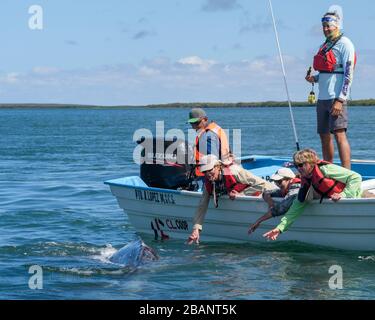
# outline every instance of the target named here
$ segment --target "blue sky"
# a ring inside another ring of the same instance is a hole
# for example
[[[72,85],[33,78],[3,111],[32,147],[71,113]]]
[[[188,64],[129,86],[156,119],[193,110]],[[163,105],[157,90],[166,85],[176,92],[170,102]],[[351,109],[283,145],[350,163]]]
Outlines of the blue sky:
[[[1,51],[0,80],[0,103],[69,103],[111,105],[136,105],[177,102],[242,102],[286,99],[268,3],[268,0],[120,0],[78,0],[50,1],[2,0],[0,22]],[[291,98],[296,101],[305,100],[310,88],[303,78],[315,52],[324,39],[320,26],[320,18],[332,4],[342,5],[344,14],[344,32],[353,42],[357,51],[358,61],[352,91],[352,99],[374,98],[375,68],[375,48],[373,37],[375,26],[375,2],[370,0],[322,1],[273,0],[273,8],[277,21]],[[43,9],[43,30],[31,30],[28,24],[31,16],[28,12],[30,5],[39,4]]]

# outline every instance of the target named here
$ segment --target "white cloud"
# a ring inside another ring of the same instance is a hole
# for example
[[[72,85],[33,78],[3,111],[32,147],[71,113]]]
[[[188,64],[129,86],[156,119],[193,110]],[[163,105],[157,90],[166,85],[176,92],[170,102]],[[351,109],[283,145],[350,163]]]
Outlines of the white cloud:
[[[255,60],[249,63],[249,69],[254,72],[263,72],[267,71],[266,68],[266,62],[263,60]]]
[[[248,101],[285,100],[285,94],[279,58],[275,56],[261,56],[254,59],[222,63],[196,56],[190,56],[175,60],[163,57],[144,61],[139,65],[128,64],[105,66],[88,69],[60,70],[50,67],[36,67],[26,73],[12,72],[0,73],[0,80],[2,92],[2,101],[9,102],[72,103],[114,105],[128,104],[135,105],[172,102],[213,101],[229,102]],[[292,100],[297,101],[305,100],[307,94],[311,87],[304,79],[309,62],[299,57],[285,55],[284,60],[288,84]],[[375,63],[372,51],[362,55],[356,70],[353,88],[353,92],[356,99],[369,97],[372,93],[371,87],[373,75],[375,71]]]
[[[196,66],[202,71],[206,71],[212,66],[217,63],[213,60],[205,60],[197,56],[191,56],[183,58],[182,58],[178,60],[178,64],[179,63],[183,65]]]
[[[32,69],[32,71],[35,73],[41,75],[47,75],[56,73],[60,70],[59,69],[54,67],[41,66],[37,66]]]
[[[160,74],[160,71],[154,68],[151,68],[146,66],[142,66],[139,70],[139,74],[145,76],[152,76]]]
[[[12,72],[8,73],[4,74],[6,75],[0,76],[0,82],[2,82],[6,84],[15,84],[19,82],[22,75],[19,73],[15,72]]]

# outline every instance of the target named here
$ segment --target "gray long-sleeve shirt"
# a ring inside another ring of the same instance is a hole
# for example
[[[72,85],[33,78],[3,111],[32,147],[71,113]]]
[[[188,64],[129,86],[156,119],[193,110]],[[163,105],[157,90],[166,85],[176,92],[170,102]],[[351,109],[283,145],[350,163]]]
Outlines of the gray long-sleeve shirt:
[[[279,197],[283,199],[282,200],[278,202],[274,202],[274,205],[272,209],[271,208],[271,213],[273,217],[284,215],[289,209],[291,206],[294,200],[297,196],[300,188],[300,183],[294,183],[296,184],[291,184],[288,191],[286,195],[283,195],[280,189],[278,189],[271,191],[267,191],[265,192],[269,193],[272,198],[277,197],[275,198]]]

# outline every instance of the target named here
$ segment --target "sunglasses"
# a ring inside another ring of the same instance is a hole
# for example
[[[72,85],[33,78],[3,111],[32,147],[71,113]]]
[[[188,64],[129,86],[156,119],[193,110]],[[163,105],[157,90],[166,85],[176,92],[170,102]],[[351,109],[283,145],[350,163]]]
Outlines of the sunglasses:
[[[327,17],[323,17],[321,20],[322,23],[324,23],[337,22],[337,18],[333,16],[325,16]]]
[[[303,167],[305,163],[294,163],[294,166],[297,168],[302,168]]]
[[[201,120],[191,123],[192,126],[197,126],[203,121]]]

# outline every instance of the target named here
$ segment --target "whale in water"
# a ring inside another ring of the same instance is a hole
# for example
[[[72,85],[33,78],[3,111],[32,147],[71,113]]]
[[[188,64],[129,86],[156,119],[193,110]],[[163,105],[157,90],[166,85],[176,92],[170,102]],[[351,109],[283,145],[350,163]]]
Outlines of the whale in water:
[[[148,246],[140,239],[131,242],[126,245],[109,257],[109,260],[113,263],[131,267],[137,267],[145,263],[152,261],[158,260],[159,258],[155,250]]]

